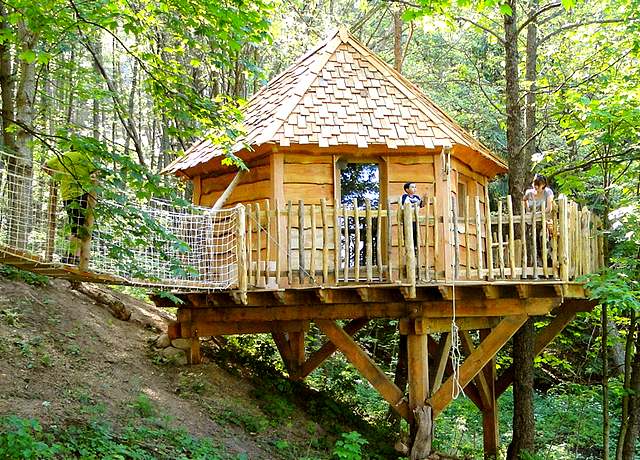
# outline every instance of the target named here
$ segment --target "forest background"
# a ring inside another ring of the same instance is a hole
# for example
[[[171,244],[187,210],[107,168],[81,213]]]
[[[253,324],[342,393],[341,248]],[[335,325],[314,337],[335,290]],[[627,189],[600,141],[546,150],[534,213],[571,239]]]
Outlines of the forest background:
[[[88,152],[102,163],[101,195],[122,198],[123,189],[139,197],[165,195],[171,190],[188,199],[191,192],[157,173],[198,138],[207,137],[225,146],[241,131],[238,105],[338,25],[346,25],[358,38],[417,85],[475,136],[509,161],[511,175],[492,184],[493,195],[521,195],[534,170],[546,174],[556,194],[563,193],[600,214],[607,228],[607,269],[588,282],[602,305],[573,324],[551,350],[536,360],[536,370],[526,377],[530,391],[512,396],[516,403],[502,402],[509,424],[502,431],[529,452],[547,450],[547,458],[634,458],[640,422],[640,334],[638,330],[640,222],[637,202],[640,193],[639,108],[640,2],[629,0],[598,2],[437,1],[241,0],[208,2],[203,0],[99,1],[55,0],[46,2],[12,0],[0,2],[0,79],[3,149],[15,153],[22,169],[73,148]],[[385,420],[383,405],[355,383],[355,372],[337,357],[330,377],[314,382],[348,400],[367,400],[371,420]],[[462,402],[446,413],[443,425],[457,428],[436,438],[457,444],[459,451],[474,450],[468,425],[476,422]],[[393,325],[377,324],[367,331],[368,346],[393,372],[399,348]],[[500,364],[515,362],[526,368],[534,359],[525,352],[536,323],[532,321]]]

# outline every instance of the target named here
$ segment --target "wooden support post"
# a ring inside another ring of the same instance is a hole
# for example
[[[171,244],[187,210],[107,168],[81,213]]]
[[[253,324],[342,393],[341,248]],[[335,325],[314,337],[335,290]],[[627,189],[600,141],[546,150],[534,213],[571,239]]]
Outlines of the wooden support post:
[[[411,426],[411,450],[410,459],[422,459],[430,454],[433,435],[433,425],[432,410],[426,403],[429,393],[428,356],[428,335],[411,333],[407,337],[408,369],[408,386],[409,406],[413,415]]]
[[[427,199],[425,203],[425,241],[425,257],[424,261],[425,267],[425,275],[426,281],[431,281],[430,262],[431,259],[430,254],[430,244],[429,231],[431,215],[430,208],[431,210],[431,200]],[[433,249],[437,251],[437,247]]]
[[[360,279],[360,245],[361,241],[360,234],[360,227],[358,207],[358,203],[356,197],[352,201],[353,210],[354,214],[354,281],[357,283]]]
[[[503,203],[501,199],[498,203],[497,230],[498,246],[498,255],[500,279],[505,279],[505,269],[504,252],[503,229]]]
[[[438,213],[437,201],[436,197],[433,197],[433,209],[434,231],[434,280],[438,279],[439,270],[444,270],[444,263],[441,259],[440,242],[440,236],[439,221],[440,219]]]
[[[252,211],[252,207],[251,203],[248,203],[246,209],[247,238],[247,254],[248,256],[247,261],[248,283],[250,285],[255,285],[255,281],[253,278],[253,272],[252,268],[253,262],[253,226]]]
[[[340,236],[341,234],[339,222],[339,203],[336,201],[334,204],[334,209],[333,213],[334,217],[334,233],[333,231],[334,239],[334,263],[335,285],[337,285],[340,277],[340,259],[341,249]]]
[[[507,197],[508,227],[509,235],[508,241],[509,255],[509,262],[511,274],[511,278],[514,279],[516,278],[516,264],[515,241],[515,237],[514,218],[512,198],[510,194]]]
[[[451,334],[448,332],[444,332],[441,336],[437,346],[437,351],[436,351],[434,364],[432,368],[433,374],[430,379],[431,391],[434,392],[438,390],[441,385],[449,359],[449,355],[452,344]]]
[[[525,209],[526,207],[524,201],[521,204],[521,242],[522,264],[522,269],[521,278],[526,280],[527,276],[528,267],[527,246],[527,242],[526,238],[527,234],[526,229],[526,214]]]
[[[393,266],[392,262],[393,258],[393,253],[392,234],[393,230],[392,225],[392,215],[391,202],[389,198],[387,201],[386,234],[387,270],[387,278],[389,282],[393,282],[394,279]]]
[[[292,200],[289,200],[287,204],[287,221],[286,225],[287,237],[287,270],[288,282],[291,286],[293,282],[293,222],[294,221]]]
[[[270,202],[267,198],[265,201],[265,244],[266,248],[265,267],[264,273],[265,281],[265,285],[269,287],[269,280],[271,276],[271,250],[273,237],[271,232],[272,226],[272,220]]]
[[[467,195],[465,198],[465,211],[464,218],[465,240],[465,248],[466,258],[465,262],[466,268],[466,278],[467,280],[471,279],[471,261],[470,234],[470,222],[471,222],[469,214],[470,214],[470,197]]]
[[[373,233],[372,224],[373,220],[372,213],[371,202],[369,198],[365,198],[365,224],[366,226],[365,233],[366,269],[366,278],[368,282],[373,281]]]
[[[323,281],[324,285],[329,283],[329,224],[328,217],[326,199],[321,197],[321,216],[323,231],[322,235],[323,235],[322,257],[323,263],[322,262]]]
[[[541,247],[543,274],[545,278],[549,276],[548,261],[547,262],[548,255],[548,237],[547,216],[546,201],[541,202]]]
[[[256,258],[255,281],[255,285],[259,287],[264,287],[261,277],[261,267],[262,245],[262,229],[260,215],[260,204],[255,202],[256,235]]]
[[[315,284],[316,280],[316,257],[317,245],[316,224],[317,226],[316,217],[316,205],[312,204],[310,207],[311,215],[311,250],[309,268],[309,273],[311,277],[311,282]]]
[[[409,298],[416,298],[416,262],[414,246],[413,227],[413,205],[407,200],[403,210],[404,232],[407,264],[406,268],[407,272],[407,280],[410,286],[409,289]]]
[[[279,200],[276,200],[276,231],[276,240],[278,244],[275,249],[276,250],[275,271],[275,283],[278,288],[280,284],[281,268],[281,251],[280,242],[284,242],[284,239],[282,237],[282,227],[281,223],[282,213],[281,204]]]
[[[383,270],[382,247],[383,246],[382,237],[382,203],[380,202],[378,203],[377,214],[376,237],[376,254],[378,273],[378,281],[384,281]]]
[[[408,405],[404,398],[404,394],[386,375],[360,347],[348,334],[333,321],[329,320],[315,320],[316,323],[323,332],[337,347],[354,366],[371,384],[396,412],[406,420],[410,420],[410,413]]]
[[[345,283],[349,281],[349,270],[350,248],[350,235],[348,221],[348,211],[346,207],[347,206],[343,206],[343,212],[344,234],[344,239],[345,243],[344,250],[344,272],[343,277]]]
[[[197,328],[193,328],[190,345],[189,354],[188,360],[189,364],[200,364],[201,360],[200,343]]]
[[[238,288],[241,294],[246,298],[246,296],[248,285],[247,267],[246,224],[246,215],[244,206],[239,203],[236,207],[238,221],[237,222],[237,235],[238,239],[237,252],[237,261],[238,271],[237,278]]]
[[[486,229],[485,233],[486,239],[486,246],[487,262],[488,274],[487,278],[490,282],[494,280],[493,267],[493,253],[492,228],[491,217],[489,200],[488,189],[485,185],[485,219]]]
[[[421,261],[422,257],[422,250],[421,245],[422,239],[422,234],[420,222],[420,206],[416,205],[414,208],[414,220],[415,236],[414,247],[417,278],[420,279],[425,279],[422,275],[422,265]]]
[[[494,356],[487,364],[481,373],[484,377],[487,386],[486,391],[488,398],[488,403],[482,407],[484,460],[494,460],[498,458],[499,440],[499,414],[495,389],[496,373],[496,361]],[[491,334],[491,329],[480,329],[480,340],[483,341]]]
[[[567,283],[569,279],[569,269],[568,265],[569,251],[569,233],[568,226],[567,203],[566,196],[561,195],[558,200],[559,210],[559,257],[560,279]]]
[[[298,274],[300,284],[304,284],[306,278],[305,273],[305,235],[304,230],[305,226],[304,209],[304,204],[303,200],[299,200],[298,207],[298,257],[299,261]]]
[[[483,280],[482,270],[483,266],[482,235],[481,214],[480,201],[480,197],[476,195],[475,204],[476,233],[476,245],[477,267],[477,276],[478,280]]]
[[[82,271],[88,271],[90,259],[91,237],[95,216],[95,212],[96,198],[94,193],[88,193],[87,204],[85,211],[85,217],[83,226],[80,229],[80,254],[79,269]]]
[[[537,212],[536,202],[534,201],[532,206],[531,223],[532,245],[532,251],[531,258],[533,262],[533,278],[536,279],[538,278],[538,255],[536,218]]]

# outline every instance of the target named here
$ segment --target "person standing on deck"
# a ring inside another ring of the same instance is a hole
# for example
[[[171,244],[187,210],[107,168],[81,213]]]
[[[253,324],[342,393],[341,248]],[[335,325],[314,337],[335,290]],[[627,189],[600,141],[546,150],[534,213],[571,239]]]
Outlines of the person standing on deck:
[[[89,200],[93,187],[93,175],[98,169],[88,156],[83,152],[72,149],[61,156],[57,155],[46,162],[45,171],[49,174],[59,183],[60,193],[64,207],[67,213],[70,232],[68,253],[61,259],[62,263],[73,265],[79,265],[79,255],[82,239],[88,237],[90,231],[85,225]]]
[[[547,180],[545,176],[540,174],[536,174],[532,183],[532,188],[525,191],[523,198],[524,203],[527,211],[541,211],[544,202],[546,215],[543,218],[545,232],[542,231],[543,226],[539,223],[536,227],[537,231],[537,264],[542,266],[542,238],[546,238],[548,246],[552,227],[551,215],[552,211],[554,194],[552,190],[547,184]],[[551,261],[550,251],[547,256],[549,261]]]
[[[424,202],[426,198],[426,192],[422,197],[417,194],[417,187],[415,182],[406,182],[403,187],[405,193],[401,196],[400,204],[403,208],[407,202],[413,206],[417,205],[420,207],[424,207]],[[414,220],[413,225],[413,237],[414,249],[417,253],[418,240],[417,242],[417,224]]]

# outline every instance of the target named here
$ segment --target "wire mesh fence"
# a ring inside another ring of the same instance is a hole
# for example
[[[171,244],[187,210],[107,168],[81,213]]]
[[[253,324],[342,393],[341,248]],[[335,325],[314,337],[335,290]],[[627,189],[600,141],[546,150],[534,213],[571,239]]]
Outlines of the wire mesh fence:
[[[97,195],[94,208],[80,197],[64,200],[59,186],[68,172],[47,173],[46,168],[12,154],[0,151],[0,253],[21,257],[38,263],[65,266],[78,266],[81,240],[91,238],[87,270],[94,273],[108,275],[117,280],[136,285],[179,288],[224,289],[236,285],[238,277],[237,230],[239,209],[229,209],[217,211],[195,206],[181,207],[162,200],[135,201],[134,197],[126,196],[116,202]],[[92,213],[93,223],[89,230],[84,218]]]

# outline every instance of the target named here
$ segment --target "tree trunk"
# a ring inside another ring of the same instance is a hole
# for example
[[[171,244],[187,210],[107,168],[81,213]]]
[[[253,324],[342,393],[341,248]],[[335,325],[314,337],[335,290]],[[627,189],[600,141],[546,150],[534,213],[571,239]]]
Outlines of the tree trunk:
[[[393,13],[393,21],[394,43],[394,67],[398,72],[402,72],[403,57],[402,42],[402,29],[403,25],[402,16],[402,8],[398,7]]]
[[[9,171],[15,174],[13,181],[9,183],[9,196],[12,196],[13,208],[10,216],[9,227],[9,236],[10,244],[17,248],[26,249],[27,239],[31,224],[32,180],[31,180],[33,165],[31,145],[33,138],[32,130],[35,113],[36,74],[35,69],[35,62],[28,62],[21,60],[19,66],[19,79],[16,92],[16,120],[17,128],[15,134],[15,155],[8,165]],[[37,36],[29,31],[22,21],[18,26],[18,37],[21,51],[30,51],[34,49],[37,42]]]
[[[527,160],[528,150],[522,147],[522,118],[519,96],[519,71],[517,9],[516,0],[507,0],[513,14],[504,16],[505,48],[505,64],[507,128],[507,147],[509,170],[509,192],[516,201],[520,203],[530,171],[530,158]],[[514,391],[513,438],[507,454],[508,459],[519,459],[523,451],[534,452],[534,439],[535,429],[533,407],[533,375],[535,330],[533,319],[529,319],[515,335],[513,341]],[[536,53],[527,58],[535,65]],[[532,36],[534,40],[536,35],[534,29]],[[534,127],[536,123],[532,122],[529,126]]]
[[[13,68],[11,58],[11,48],[8,41],[3,41],[0,45],[0,89],[2,97],[2,137],[4,145],[8,150],[15,152],[16,148],[15,142],[15,138],[8,128],[14,122],[15,116],[14,96],[15,90],[15,79],[13,73]],[[0,14],[2,17],[0,24],[0,30],[7,31],[10,27],[6,20],[7,13],[5,5],[0,2]]]
[[[636,328],[636,317],[635,310],[630,310],[630,317],[629,332],[627,336],[625,351],[623,393],[622,406],[621,423],[616,452],[616,460],[622,460],[624,442],[629,425],[630,392],[631,380],[632,360],[634,348],[634,336],[633,332]]]
[[[603,453],[602,460],[609,460],[609,438],[610,430],[609,407],[609,393],[608,380],[609,376],[608,337],[608,311],[606,303],[602,305],[601,321],[602,335],[601,339],[602,355],[602,395],[603,401],[602,416],[603,428],[602,426],[603,446]]]
[[[623,460],[633,460],[636,458],[635,454],[637,441],[640,427],[640,340],[640,335],[636,322],[635,335],[635,351],[632,368],[630,387],[631,393],[629,404],[629,420],[628,427],[625,434],[623,446],[623,452],[622,456]]]

